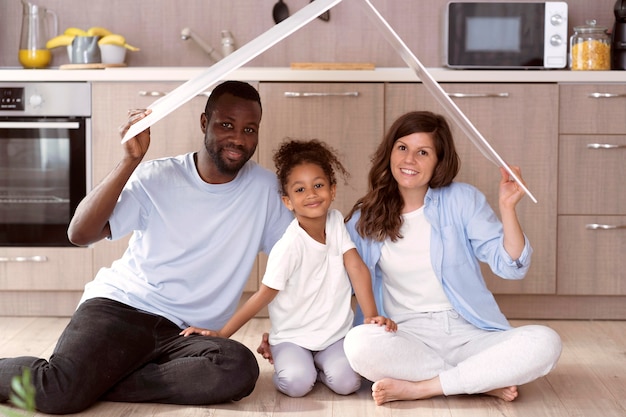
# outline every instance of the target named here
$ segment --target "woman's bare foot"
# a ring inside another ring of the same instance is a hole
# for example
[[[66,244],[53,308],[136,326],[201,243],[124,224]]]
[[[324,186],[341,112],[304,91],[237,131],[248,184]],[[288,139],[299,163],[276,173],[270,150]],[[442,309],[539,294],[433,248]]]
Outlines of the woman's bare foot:
[[[387,378],[382,379],[376,382],[372,386],[372,396],[377,406],[388,402],[402,400],[415,400],[424,399],[443,394],[441,386],[437,377],[430,380],[424,381],[410,381]]]
[[[505,401],[512,401],[516,399],[518,395],[518,391],[517,386],[511,386],[509,387],[501,388],[490,391],[485,393],[487,395],[493,396],[501,399]]]

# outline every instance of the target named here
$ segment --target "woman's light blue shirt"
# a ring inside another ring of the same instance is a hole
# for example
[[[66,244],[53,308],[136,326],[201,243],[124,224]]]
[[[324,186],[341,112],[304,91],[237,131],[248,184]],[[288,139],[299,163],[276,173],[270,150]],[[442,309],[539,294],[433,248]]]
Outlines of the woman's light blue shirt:
[[[424,210],[425,216],[431,226],[431,263],[436,275],[440,281],[447,296],[454,309],[469,322],[480,328],[488,330],[503,330],[512,328],[500,310],[492,293],[488,290],[480,269],[480,262],[487,263],[495,274],[506,279],[522,279],[526,274],[530,265],[532,249],[526,236],[523,252],[517,260],[512,259],[504,249],[502,224],[482,193],[473,186],[463,183],[452,183],[450,186],[428,190],[425,197]],[[384,307],[382,301],[382,273],[378,265],[383,243],[361,237],[356,231],[355,227],[361,213],[357,211],[347,224],[348,230],[371,274],[375,297],[380,314],[384,314]],[[359,309],[355,319],[355,324],[362,324],[363,317]]]

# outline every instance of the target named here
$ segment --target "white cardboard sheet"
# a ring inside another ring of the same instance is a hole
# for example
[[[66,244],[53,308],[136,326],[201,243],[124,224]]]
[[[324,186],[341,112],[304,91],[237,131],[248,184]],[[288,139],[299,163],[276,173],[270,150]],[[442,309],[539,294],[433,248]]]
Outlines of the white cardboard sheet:
[[[148,116],[132,125],[123,138],[122,143],[137,135],[205,90],[224,78],[230,73],[248,62],[290,35],[343,0],[315,0],[289,17],[214,64],[205,71],[181,85],[149,106],[152,111]]]
[[[464,132],[485,157],[495,164],[504,168],[508,173],[518,184],[523,189],[533,202],[537,203],[537,199],[533,195],[472,123],[428,72],[421,63],[392,28],[380,14],[376,8],[371,4],[369,0],[362,0],[362,8],[371,20],[410,68],[414,70],[428,91],[447,112],[450,117]]]
[[[230,73],[248,62],[290,35],[342,1],[343,0],[316,0],[306,6],[216,63],[194,78],[188,81],[150,105],[151,114],[131,126],[122,140],[122,143],[137,135],[197,95],[224,78]],[[449,116],[465,133],[486,158],[495,164],[504,168],[533,201],[537,204],[537,200],[528,189],[435,80],[382,16],[369,0],[353,0],[361,2],[362,8],[374,24],[410,68],[414,70],[428,91],[447,112]]]

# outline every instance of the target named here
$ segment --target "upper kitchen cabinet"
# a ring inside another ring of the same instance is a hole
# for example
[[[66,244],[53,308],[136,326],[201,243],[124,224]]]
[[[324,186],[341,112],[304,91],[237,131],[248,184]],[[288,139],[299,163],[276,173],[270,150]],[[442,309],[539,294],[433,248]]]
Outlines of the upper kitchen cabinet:
[[[370,159],[382,137],[383,132],[384,90],[384,83],[271,83],[261,82],[259,88],[264,108],[258,150],[260,163],[273,171],[275,170],[272,158],[274,152],[286,138],[299,139],[318,139],[327,143],[337,150],[342,162],[350,174],[347,185],[338,175],[337,194],[333,207],[340,210],[345,216],[359,198],[363,196],[367,188],[367,177],[370,165]]]
[[[525,198],[519,203],[517,211],[522,225],[534,249],[531,269],[524,280],[504,280],[492,274],[487,265],[481,265],[489,287],[494,293],[507,294],[556,294],[556,215],[558,132],[558,86],[554,84],[458,84],[448,83],[441,86],[498,153],[507,163],[521,167],[523,177],[528,188],[538,200],[538,204],[533,203],[530,198]],[[422,84],[388,84],[386,95],[385,126],[389,127],[396,118],[411,110],[427,110],[442,114],[447,117],[454,134],[456,147],[461,159],[461,170],[456,180],[476,185],[486,196],[491,206],[498,212],[498,194],[500,175],[498,168],[481,153],[434,99]]]

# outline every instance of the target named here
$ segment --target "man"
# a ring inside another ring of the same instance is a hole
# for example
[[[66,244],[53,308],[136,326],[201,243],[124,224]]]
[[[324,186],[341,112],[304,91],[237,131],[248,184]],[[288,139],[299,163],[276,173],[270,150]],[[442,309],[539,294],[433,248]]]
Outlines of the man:
[[[227,81],[214,89],[200,118],[205,145],[198,151],[179,156],[140,163],[148,150],[151,132],[147,129],[124,144],[124,155],[116,167],[79,205],[68,229],[68,238],[77,245],[87,245],[105,238],[116,239],[133,232],[128,248],[120,259],[98,272],[94,280],[87,284],[79,306],[61,337],[49,361],[31,357],[0,359],[0,401],[7,401],[10,391],[10,379],[25,367],[31,368],[38,410],[46,413],[61,414],[79,412],[100,399],[123,402],[153,402],[183,404],[210,404],[242,399],[251,393],[258,377],[259,369],[254,354],[241,344],[229,339],[199,336],[183,337],[178,334],[189,325],[219,329],[234,312],[259,249],[268,253],[293,218],[280,200],[275,175],[250,160],[257,146],[262,109],[258,92],[247,83]],[[147,115],[145,111],[132,111],[127,123],[120,128],[122,137],[130,126]]]

